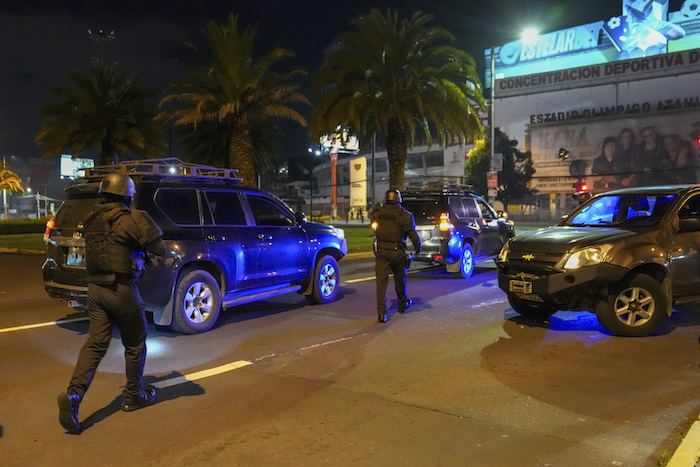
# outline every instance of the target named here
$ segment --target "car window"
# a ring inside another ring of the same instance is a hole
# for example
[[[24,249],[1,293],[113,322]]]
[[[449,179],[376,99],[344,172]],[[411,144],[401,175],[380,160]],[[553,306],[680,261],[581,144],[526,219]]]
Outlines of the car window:
[[[649,195],[641,194],[630,194],[628,195],[619,195],[601,196],[586,204],[576,213],[566,220],[566,224],[577,226],[600,226],[617,225],[627,227],[649,227],[657,224],[675,198],[672,194]]]
[[[451,196],[453,197],[449,197],[449,206],[450,204],[452,214],[458,219],[463,219],[467,217],[465,205],[464,200],[455,196]]]
[[[245,225],[247,224],[243,210],[241,206],[240,200],[237,192],[223,191],[206,191],[205,196],[213,217],[213,222],[217,225]]]
[[[472,198],[467,198],[462,200],[464,204],[467,217],[474,218],[479,218],[479,210],[476,205],[476,200]]]
[[[496,218],[496,214],[493,210],[488,204],[483,201],[479,199],[476,200],[476,201],[481,213],[481,216],[486,219],[492,219]]]
[[[294,219],[291,213],[283,209],[271,200],[262,196],[251,194],[246,194],[247,199],[254,217],[256,224],[260,226],[291,226],[295,225]]]
[[[700,217],[700,196],[694,196],[687,201],[680,209],[678,213],[680,218],[684,219],[691,218],[696,218]]]
[[[74,228],[84,220],[85,216],[93,210],[94,206],[102,200],[102,197],[95,193],[93,194],[88,194],[72,195],[62,203],[56,215],[55,227],[59,229],[68,228]]]
[[[426,198],[421,199],[412,199],[403,201],[403,207],[414,215],[415,222],[418,224],[434,223],[439,221],[442,210],[442,207],[438,199]]]
[[[194,189],[180,189],[162,188],[157,191],[155,198],[156,205],[170,218],[172,222],[178,225],[200,225],[199,205],[197,199],[196,193]]]

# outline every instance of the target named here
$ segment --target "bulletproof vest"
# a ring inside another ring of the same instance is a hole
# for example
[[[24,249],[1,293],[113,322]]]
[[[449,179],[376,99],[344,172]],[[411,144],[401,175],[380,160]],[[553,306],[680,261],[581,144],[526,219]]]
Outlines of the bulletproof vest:
[[[86,268],[91,275],[101,275],[118,273],[125,274],[131,274],[131,254],[129,249],[110,241],[110,236],[114,222],[120,217],[129,212],[124,206],[107,209],[96,209],[86,218],[83,228],[83,235],[86,245]]]
[[[383,242],[403,242],[403,232],[399,220],[402,213],[404,212],[402,208],[397,205],[388,205],[379,209],[375,214],[374,219],[377,223],[377,227],[375,231],[375,235],[378,241]]]

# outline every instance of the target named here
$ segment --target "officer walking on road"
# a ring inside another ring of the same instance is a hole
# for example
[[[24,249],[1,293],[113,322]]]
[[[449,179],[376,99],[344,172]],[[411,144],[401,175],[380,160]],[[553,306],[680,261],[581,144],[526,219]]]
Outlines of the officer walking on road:
[[[372,227],[375,231],[376,246],[375,257],[375,268],[378,322],[385,323],[389,320],[387,313],[387,299],[386,294],[389,273],[393,273],[396,292],[398,299],[398,312],[402,313],[412,304],[412,300],[407,297],[406,288],[407,269],[410,264],[410,257],[405,250],[405,239],[408,237],[414,245],[416,254],[420,252],[421,248],[420,240],[415,230],[415,222],[412,214],[401,206],[402,201],[401,194],[398,190],[392,189],[386,192],[384,204],[375,209],[372,213]]]
[[[88,274],[88,304],[89,326],[88,338],[81,350],[68,389],[58,395],[59,421],[69,433],[79,433],[78,408],[109,345],[114,324],[118,327],[125,350],[126,374],[126,394],[121,410],[132,411],[152,404],[155,400],[155,389],[143,387],[143,372],[146,356],[146,344],[147,324],[142,300],[135,281],[142,271],[144,259],[149,252],[161,256],[166,249],[161,238],[162,232],[146,212],[130,208],[135,192],[134,182],[128,175],[112,173],[104,177],[99,187],[99,192],[104,198],[84,220],[82,230],[86,246],[86,263]]]

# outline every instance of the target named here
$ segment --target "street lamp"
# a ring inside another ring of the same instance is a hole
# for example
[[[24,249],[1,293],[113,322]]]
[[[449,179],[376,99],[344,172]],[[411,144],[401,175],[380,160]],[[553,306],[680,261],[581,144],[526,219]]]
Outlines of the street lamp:
[[[312,162],[310,170],[310,186],[309,209],[309,220],[313,222],[313,188],[314,180],[313,171],[315,164],[315,158],[312,158]],[[318,149],[308,148],[308,152],[315,157],[319,156],[323,153]]]

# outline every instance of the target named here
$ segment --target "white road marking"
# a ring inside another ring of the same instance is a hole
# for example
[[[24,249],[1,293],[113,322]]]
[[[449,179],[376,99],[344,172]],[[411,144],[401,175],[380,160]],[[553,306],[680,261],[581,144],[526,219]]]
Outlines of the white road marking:
[[[163,388],[186,383],[227,372],[247,366],[252,364],[252,362],[246,361],[235,361],[237,362],[228,363],[221,366],[200,371],[152,383],[150,384],[157,388]]]
[[[54,321],[20,326],[13,327],[0,329],[0,333],[4,333],[17,331],[36,328],[58,325],[73,322],[83,321],[87,321],[89,317],[85,316],[87,317],[75,318]]]

